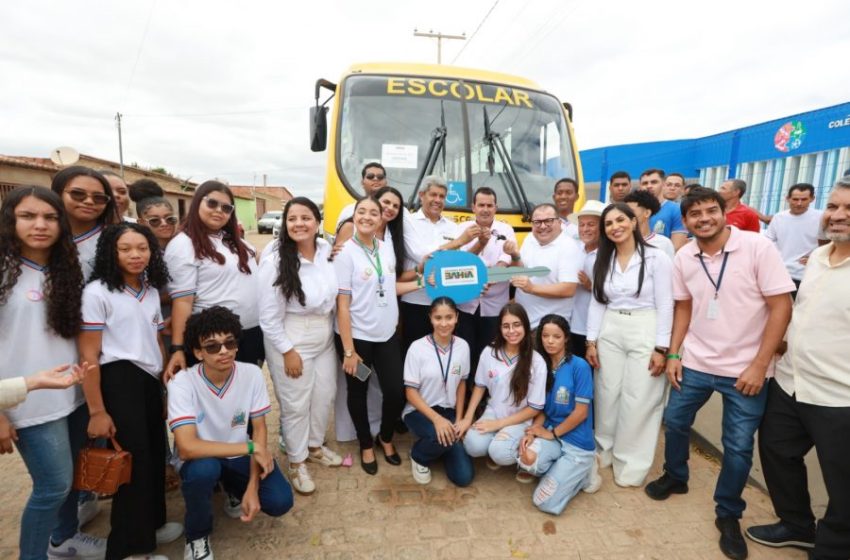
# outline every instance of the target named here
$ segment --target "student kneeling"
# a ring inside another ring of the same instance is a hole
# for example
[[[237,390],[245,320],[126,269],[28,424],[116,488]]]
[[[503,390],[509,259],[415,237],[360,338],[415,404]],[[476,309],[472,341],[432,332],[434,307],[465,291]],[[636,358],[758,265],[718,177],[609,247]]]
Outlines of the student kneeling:
[[[265,382],[260,369],[255,365],[235,361],[241,329],[238,316],[223,307],[213,307],[191,317],[187,320],[185,342],[200,362],[176,375],[168,384],[169,425],[174,434],[179,455],[185,462],[181,469],[182,489],[186,507],[185,530],[187,542],[183,559],[200,560],[214,560],[208,539],[213,527],[212,496],[214,488],[220,481],[228,494],[241,497],[241,515],[234,507],[226,508],[228,515],[249,523],[260,510],[271,516],[282,516],[293,506],[293,498],[291,488],[267,449],[267,431],[264,417],[271,409]],[[248,438],[247,425],[249,418],[253,427],[253,441]]]

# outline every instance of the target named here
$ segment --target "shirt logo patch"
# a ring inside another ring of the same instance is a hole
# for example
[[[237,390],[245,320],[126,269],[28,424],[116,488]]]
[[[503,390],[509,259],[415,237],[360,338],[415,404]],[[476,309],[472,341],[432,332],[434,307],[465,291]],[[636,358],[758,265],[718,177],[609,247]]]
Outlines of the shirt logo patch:
[[[231,421],[231,427],[234,428],[238,426],[246,424],[246,414],[244,410],[236,413],[233,417]]]
[[[569,402],[570,393],[568,389],[564,386],[560,386],[557,391],[555,397],[555,402],[558,404],[568,404]]]
[[[451,373],[454,375],[460,375],[461,373],[461,368],[460,364],[456,364],[458,365],[453,366]]]
[[[43,293],[35,289],[31,289],[26,291],[26,299],[32,302],[36,302],[43,301],[44,297]]]
[[[498,372],[495,370],[491,370],[493,369],[489,370],[488,371],[488,378],[493,379],[494,379],[498,377]]]

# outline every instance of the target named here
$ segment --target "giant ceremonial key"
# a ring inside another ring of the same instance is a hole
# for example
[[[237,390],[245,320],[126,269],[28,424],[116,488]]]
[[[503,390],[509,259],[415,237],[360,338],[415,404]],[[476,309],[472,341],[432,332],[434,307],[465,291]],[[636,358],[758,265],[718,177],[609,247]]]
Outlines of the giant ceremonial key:
[[[426,280],[425,287],[427,293],[431,299],[443,296],[449,297],[458,304],[467,302],[479,297],[484,288],[485,284],[508,281],[513,277],[522,275],[531,277],[548,275],[551,269],[545,267],[495,267],[487,268],[477,255],[462,251],[437,251],[425,263],[424,276]],[[434,274],[434,285],[427,281]]]

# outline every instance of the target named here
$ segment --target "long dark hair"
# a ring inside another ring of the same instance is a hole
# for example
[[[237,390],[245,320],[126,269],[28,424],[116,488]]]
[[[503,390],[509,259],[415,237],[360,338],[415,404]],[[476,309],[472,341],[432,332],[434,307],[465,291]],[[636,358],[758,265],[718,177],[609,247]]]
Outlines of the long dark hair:
[[[404,205],[404,198],[398,190],[390,186],[384,186],[373,193],[372,197],[378,200],[385,194],[389,192],[396,196],[399,201],[399,211],[397,216],[391,222],[387,223],[386,228],[390,231],[392,238],[393,250],[396,258],[397,268],[401,269],[404,265],[406,254],[404,242],[404,212],[406,211]]]
[[[605,281],[609,274],[613,274],[614,259],[616,255],[616,246],[607,236],[605,232],[605,219],[610,212],[616,210],[621,212],[636,223],[636,215],[626,203],[613,203],[603,210],[600,221],[600,232],[597,256],[593,272],[593,294],[598,303],[608,304],[609,300],[605,292]],[[634,226],[633,233],[636,249],[640,258],[640,266],[638,280],[637,296],[641,294],[645,271],[645,250],[649,246],[644,240],[638,227]]]
[[[537,352],[546,358],[548,375],[546,381],[546,388],[547,394],[554,384],[555,372],[551,366],[551,360],[543,345],[542,339],[544,326],[548,324],[552,324],[558,327],[563,333],[565,338],[564,359],[567,364],[573,359],[570,350],[570,327],[568,321],[560,315],[556,314],[548,314],[541,319],[536,330],[535,344]]]
[[[518,405],[527,397],[531,374],[531,368],[534,352],[530,323],[527,313],[523,306],[517,303],[508,303],[501,310],[498,317],[500,325],[495,338],[491,346],[495,357],[499,358],[499,352],[505,353],[504,349],[507,343],[501,331],[501,325],[505,316],[510,314],[519,318],[524,328],[524,336],[519,345],[519,356],[511,378],[511,392],[514,398],[514,404]]]
[[[300,266],[300,260],[296,243],[288,234],[287,223],[288,214],[292,206],[299,205],[308,208],[316,220],[318,225],[321,221],[321,214],[317,204],[305,197],[296,197],[289,200],[286,204],[283,211],[282,222],[278,245],[279,263],[278,276],[273,285],[280,286],[281,292],[285,300],[289,300],[294,296],[301,306],[305,305],[305,296],[299,274]]]
[[[181,230],[192,240],[196,258],[201,259],[208,258],[223,266],[226,258],[218,252],[209,237],[211,232],[201,220],[199,214],[199,209],[203,199],[211,192],[220,192],[227,195],[231,204],[235,206],[235,199],[230,189],[220,181],[211,180],[203,183],[196,190]],[[223,242],[232,252],[238,256],[238,269],[245,274],[252,274],[247,260],[255,254],[242,242],[238,232],[236,212],[235,207],[229,219],[221,229],[223,236]]]
[[[44,297],[47,303],[47,324],[59,336],[68,339],[77,335],[82,321],[81,310],[83,283],[83,276],[76,247],[62,200],[57,194],[46,188],[37,186],[23,186],[15,189],[7,195],[0,209],[0,306],[5,304],[20,275],[22,243],[16,233],[16,219],[14,211],[25,198],[32,197],[49,204],[59,215],[59,238],[51,248],[49,259],[45,272]]]
[[[124,222],[116,225],[108,226],[102,233],[98,240],[93,272],[90,278],[90,282],[98,280],[102,281],[110,291],[118,291],[124,288],[125,284],[124,276],[118,264],[117,243],[120,237],[128,231],[139,233],[145,237],[150,249],[150,260],[144,272],[145,280],[154,288],[159,290],[165,287],[170,278],[164,259],[157,240],[150,229],[135,223]]]
[[[66,186],[75,178],[81,176],[91,177],[100,183],[109,199],[102,213],[98,216],[97,221],[98,224],[106,225],[115,224],[121,221],[118,212],[111,186],[103,174],[93,169],[83,166],[72,166],[59,171],[53,178],[51,185],[51,190],[61,198]]]

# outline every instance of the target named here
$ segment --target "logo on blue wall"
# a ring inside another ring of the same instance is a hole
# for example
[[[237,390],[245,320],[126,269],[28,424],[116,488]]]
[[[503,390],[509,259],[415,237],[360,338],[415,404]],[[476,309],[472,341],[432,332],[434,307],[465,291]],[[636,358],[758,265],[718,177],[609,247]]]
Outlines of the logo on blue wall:
[[[467,207],[467,194],[466,183],[462,181],[448,181],[448,191],[446,197],[446,206],[451,207]]]
[[[784,153],[798,149],[802,144],[806,134],[806,130],[802,121],[789,121],[781,126],[777,131],[774,137],[774,145],[777,150]]]

